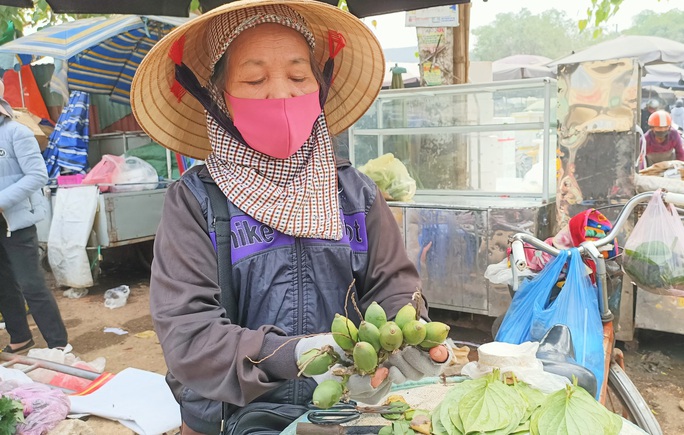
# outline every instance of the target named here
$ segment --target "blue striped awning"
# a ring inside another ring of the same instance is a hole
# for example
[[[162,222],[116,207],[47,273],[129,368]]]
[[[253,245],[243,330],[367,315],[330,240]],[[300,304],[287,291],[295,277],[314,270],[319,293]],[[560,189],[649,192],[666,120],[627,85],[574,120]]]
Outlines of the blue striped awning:
[[[118,16],[110,18],[99,17],[77,20],[49,27],[29,35],[19,38],[0,46],[0,53],[27,54],[38,56],[48,56],[58,59],[66,60],[85,50],[121,33],[145,26],[140,16]]]
[[[70,59],[68,73],[69,89],[101,94],[110,94],[112,100],[120,103],[129,104],[130,87],[134,74],[142,60],[156,42],[172,30],[174,26],[155,21],[148,21],[144,27],[131,30],[120,34],[84,51]]]
[[[133,76],[141,61],[155,43],[177,26],[188,20],[187,18],[128,15],[130,16],[100,17],[78,20],[50,27],[12,41],[0,46],[0,60],[4,55],[31,55],[35,57],[48,56],[68,62],[67,74],[69,91],[78,90],[86,92],[111,95],[113,101],[129,104],[130,87]]]

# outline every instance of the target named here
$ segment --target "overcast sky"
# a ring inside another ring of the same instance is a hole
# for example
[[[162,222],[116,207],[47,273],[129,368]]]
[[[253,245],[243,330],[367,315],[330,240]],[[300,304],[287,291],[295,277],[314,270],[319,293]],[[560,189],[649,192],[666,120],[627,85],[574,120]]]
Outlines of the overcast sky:
[[[472,0],[471,15],[471,28],[475,28],[492,22],[498,13],[518,12],[523,8],[527,8],[533,13],[539,13],[548,9],[555,9],[564,11],[570,19],[580,20],[586,17],[586,9],[590,4],[590,0],[489,0],[485,2],[481,0]],[[401,12],[384,16],[370,17],[363,20],[372,28],[373,19],[377,22],[374,31],[384,48],[413,46],[417,45],[415,29],[404,27],[405,13]],[[647,8],[655,12],[660,13],[677,8],[675,4],[680,4],[680,9],[684,9],[683,0],[624,0],[619,13],[608,22],[612,26],[617,26],[618,31],[630,27],[633,17]]]

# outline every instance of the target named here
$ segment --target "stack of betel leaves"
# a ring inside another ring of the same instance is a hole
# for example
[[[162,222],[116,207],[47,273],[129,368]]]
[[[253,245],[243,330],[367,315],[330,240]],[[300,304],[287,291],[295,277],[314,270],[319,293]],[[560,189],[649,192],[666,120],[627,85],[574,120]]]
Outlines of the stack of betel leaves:
[[[332,346],[324,346],[319,349],[312,349],[302,354],[297,363],[301,374],[312,376],[324,374],[329,370],[341,380],[325,380],[318,385],[313,394],[313,405],[326,410],[342,399],[346,392],[346,383],[351,375],[371,375],[371,386],[376,387],[387,377],[388,368],[382,366],[393,352],[398,352],[408,346],[417,346],[429,352],[434,361],[446,361],[447,355],[440,359],[439,352],[449,352],[441,344],[446,340],[450,327],[440,322],[424,322],[420,320],[418,310],[410,303],[400,309],[393,321],[388,321],[385,311],[374,301],[368,308],[358,326],[345,316],[336,314],[331,326],[331,331],[336,342],[346,355],[339,355]]]
[[[657,289],[684,288],[684,259],[678,249],[678,242],[675,237],[671,247],[661,241],[648,241],[640,244],[634,249],[625,249],[623,260],[623,268],[636,284],[647,290]]]
[[[494,370],[491,374],[475,380],[468,380],[458,384],[449,390],[442,402],[431,412],[432,427],[429,433],[436,435],[454,435],[477,434],[497,435],[518,434],[547,435],[577,435],[592,434],[617,435],[622,427],[622,419],[617,415],[609,411],[598,402],[585,390],[575,383],[548,396],[509,375],[502,381],[499,371]]]

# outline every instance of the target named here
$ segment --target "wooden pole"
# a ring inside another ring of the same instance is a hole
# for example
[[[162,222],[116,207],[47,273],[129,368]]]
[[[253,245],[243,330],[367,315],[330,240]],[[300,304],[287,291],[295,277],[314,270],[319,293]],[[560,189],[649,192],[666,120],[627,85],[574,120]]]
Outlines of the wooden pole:
[[[452,84],[459,84],[468,83],[469,55],[469,39],[471,3],[458,4],[459,16],[459,26],[454,28],[453,37],[453,48],[454,58],[453,63],[454,71]]]
[[[461,84],[468,83],[469,55],[469,41],[470,13],[471,3],[458,4],[459,12],[459,26],[453,29],[453,73],[452,84]],[[467,189],[469,186],[468,161],[470,157],[468,153],[468,138],[464,135],[455,135],[455,157],[454,174],[453,174],[457,189]],[[459,124],[464,125],[468,122],[468,98],[466,95],[456,98],[458,120]]]

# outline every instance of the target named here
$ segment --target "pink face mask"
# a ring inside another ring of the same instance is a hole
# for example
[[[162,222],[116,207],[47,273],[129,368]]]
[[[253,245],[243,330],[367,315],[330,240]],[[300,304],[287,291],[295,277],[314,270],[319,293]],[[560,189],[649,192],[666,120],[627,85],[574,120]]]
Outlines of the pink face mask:
[[[251,99],[237,98],[225,93],[225,98],[232,108],[234,124],[248,145],[255,150],[275,158],[284,159],[288,158],[298,151],[308,139],[311,134],[314,123],[322,111],[319,100],[319,91],[304,95],[283,99]]]

